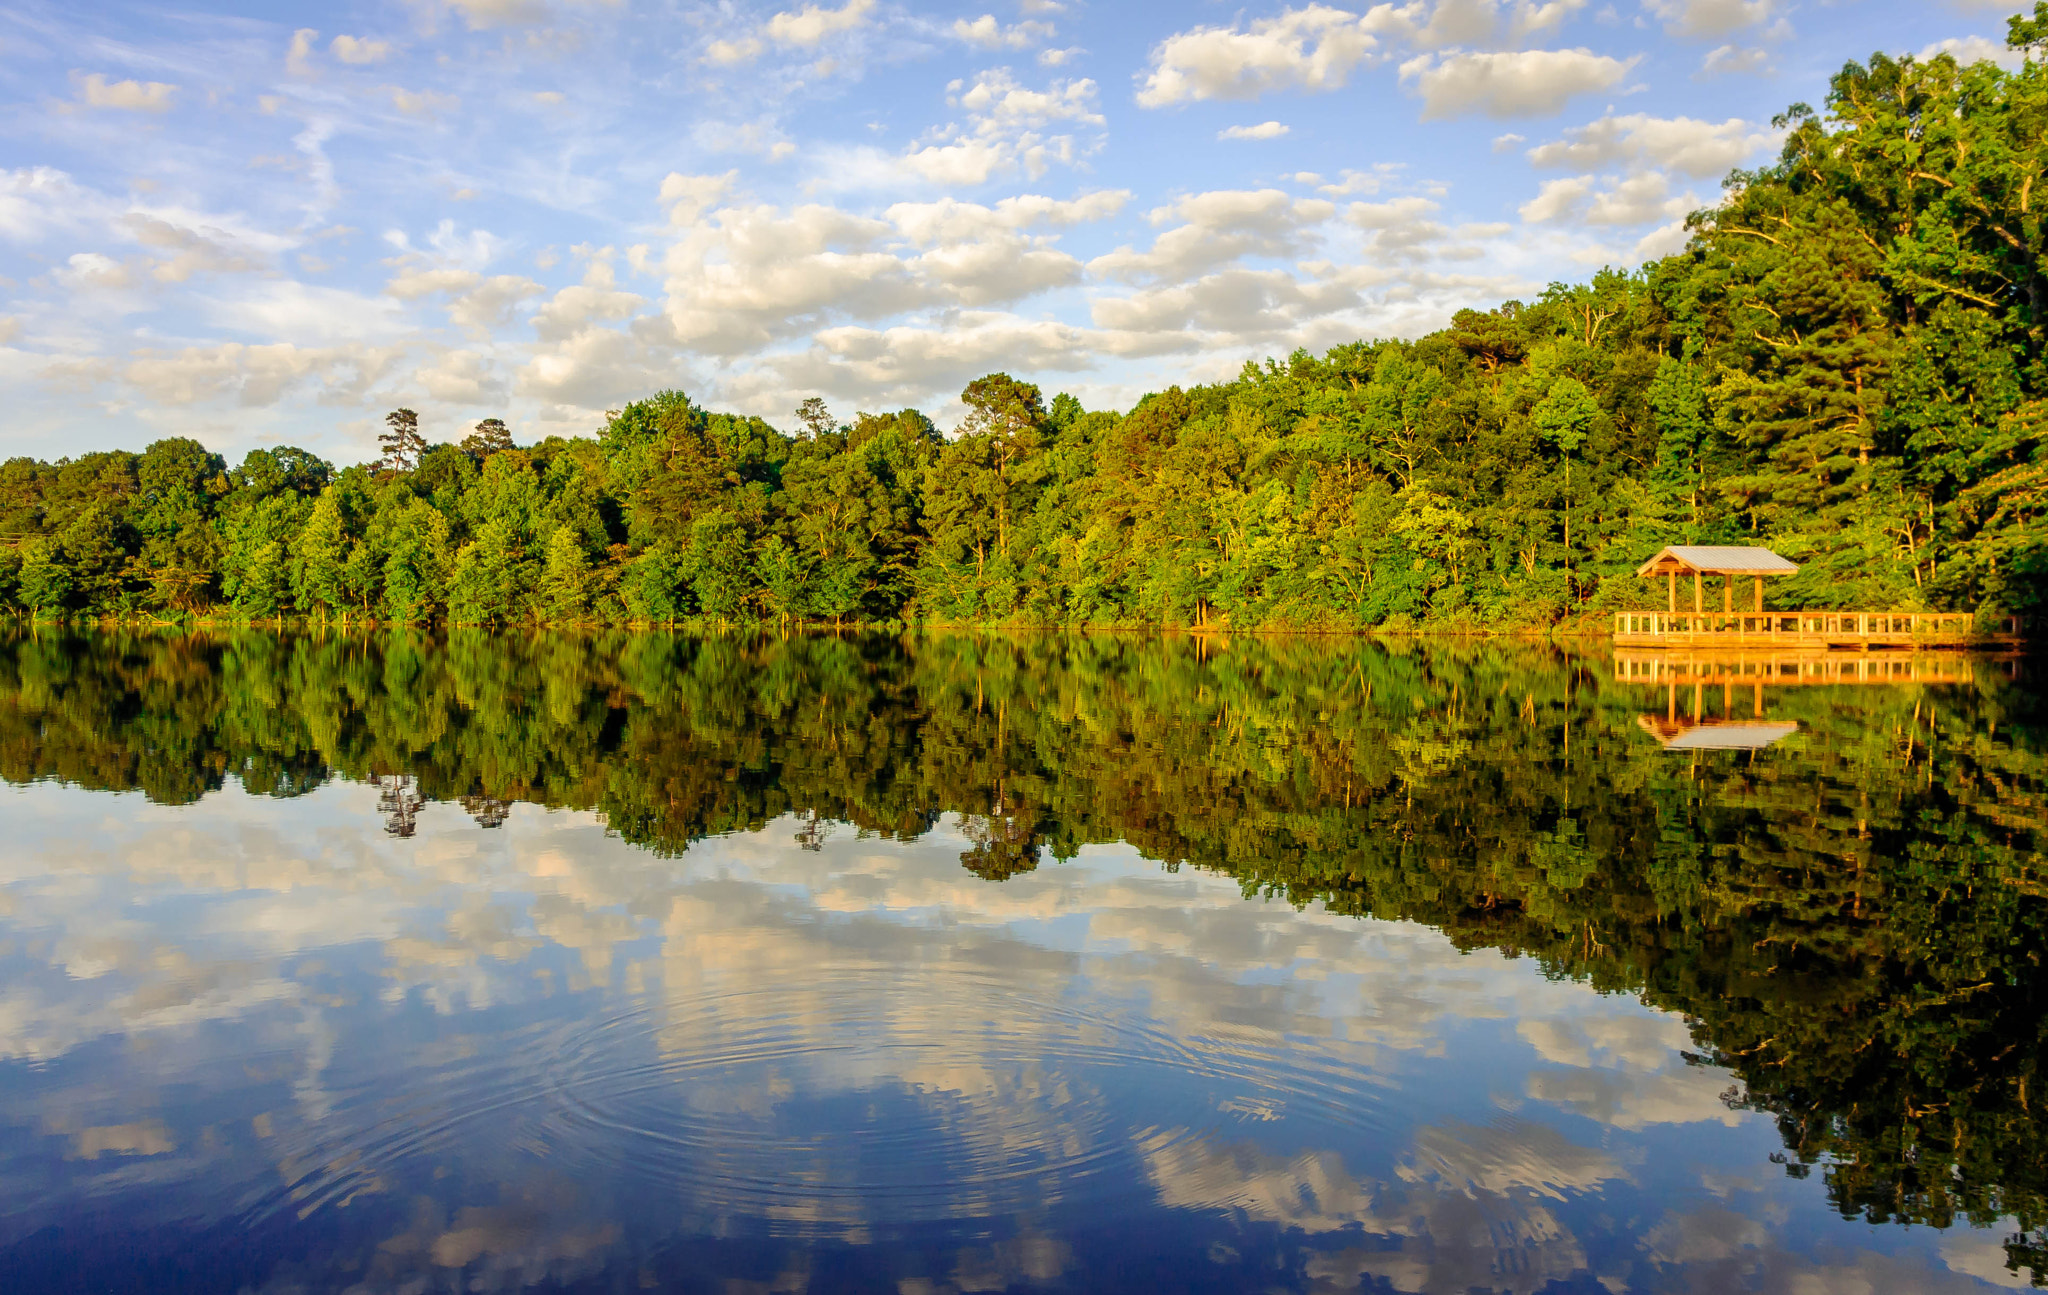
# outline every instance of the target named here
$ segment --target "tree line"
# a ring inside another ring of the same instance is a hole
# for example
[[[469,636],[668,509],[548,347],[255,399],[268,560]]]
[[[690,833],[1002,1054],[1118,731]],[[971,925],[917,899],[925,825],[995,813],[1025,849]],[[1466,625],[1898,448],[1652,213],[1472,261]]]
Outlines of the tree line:
[[[1775,163],[1729,176],[1721,203],[1694,215],[1683,252],[1456,318],[1421,339],[1364,341],[1247,366],[1233,381],[1158,391],[1118,414],[996,372],[964,389],[965,419],[947,435],[915,409],[837,419],[818,398],[803,401],[787,431],[665,390],[610,414],[597,434],[518,446],[501,420],[434,442],[410,410],[393,412],[379,461],[340,469],[301,449],[254,449],[234,468],[193,440],[0,466],[0,604],[36,618],[134,616],[500,625],[762,620],[1324,628],[1536,626],[1657,600],[1632,568],[1666,543],[1768,543],[1804,568],[1772,592],[1782,605],[2027,612],[2039,605],[2048,564],[2048,239],[2039,189],[2048,151],[2048,66],[1877,55],[1834,76],[1823,113],[1798,104],[1776,120],[1787,136]],[[2048,2],[2012,22],[2011,46],[2038,56],[2048,35]]]
[[[2036,1115],[2048,1059],[2048,735],[2036,696],[1987,673],[1977,686],[1771,689],[1765,707],[1802,730],[1766,752],[1667,752],[1636,725],[1641,711],[1664,712],[1664,692],[1615,681],[1604,662],[1546,645],[1449,640],[965,633],[880,635],[495,632],[472,630],[94,632],[48,627],[0,632],[0,779],[52,780],[189,804],[233,779],[255,794],[297,796],[338,777],[381,785],[388,830],[407,832],[422,801],[458,802],[488,829],[520,802],[598,812],[613,832],[661,856],[708,836],[780,826],[808,845],[836,831],[912,840],[956,814],[969,842],[960,863],[992,884],[1052,865],[1091,842],[1125,841],[1164,864],[1233,876],[1247,894],[1435,926],[1462,947],[1499,949],[1687,1017],[1700,1055],[1741,1078],[1732,1101],[1777,1117],[1787,1172],[1815,1175],[1843,1213],[1920,1224],[2017,1220],[2013,1256],[2048,1277],[2048,1127]]]

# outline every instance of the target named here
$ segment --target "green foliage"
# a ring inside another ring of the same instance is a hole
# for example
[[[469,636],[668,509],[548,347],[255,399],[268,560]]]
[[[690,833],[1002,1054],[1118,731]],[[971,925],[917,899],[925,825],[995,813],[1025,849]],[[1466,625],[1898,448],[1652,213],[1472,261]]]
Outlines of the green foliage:
[[[681,618],[1324,629],[1538,627],[1662,600],[1632,570],[1667,542],[1767,543],[1803,566],[1769,591],[1777,607],[2048,611],[2048,224],[2037,178],[2048,173],[2048,63],[2034,57],[2014,68],[1878,54],[1835,75],[1823,114],[1795,104],[1775,163],[1731,176],[1721,204],[1694,216],[1686,249],[1633,271],[1603,268],[1582,284],[1553,283],[1534,301],[1457,311],[1448,327],[1412,341],[1368,340],[1246,365],[1234,380],[1150,394],[1126,412],[1092,411],[1003,372],[974,379],[960,394],[967,415],[947,437],[914,409],[838,420],[817,396],[798,404],[791,434],[667,389],[609,414],[597,436],[514,447],[502,421],[486,418],[458,445],[428,445],[411,410],[390,414],[379,464],[340,472],[295,449],[254,451],[231,473],[196,441],[163,440],[143,451],[0,464],[0,539],[20,553],[17,602],[41,615],[347,615],[502,624],[527,618],[666,623]],[[2013,49],[2042,49],[2048,10],[2012,21]],[[580,593],[546,581],[573,577],[567,527],[584,564]]]

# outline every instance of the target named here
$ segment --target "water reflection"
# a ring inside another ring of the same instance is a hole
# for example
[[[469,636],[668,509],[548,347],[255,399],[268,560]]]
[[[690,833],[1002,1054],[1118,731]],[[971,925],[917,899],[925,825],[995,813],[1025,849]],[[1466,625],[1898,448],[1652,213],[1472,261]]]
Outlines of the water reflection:
[[[11,643],[0,710],[14,846],[0,872],[0,1254],[35,1286],[507,1290],[538,1284],[739,1289],[1801,1289],[1958,1290],[2023,1283],[2040,1188],[2027,1085],[2038,1057],[2038,760],[2027,697],[2006,687],[1772,691],[1801,736],[1757,753],[1667,752],[1639,732],[1640,692],[1590,662],[1546,653],[1255,644],[1201,653],[1156,643],[566,641],[500,645],[254,639]]]

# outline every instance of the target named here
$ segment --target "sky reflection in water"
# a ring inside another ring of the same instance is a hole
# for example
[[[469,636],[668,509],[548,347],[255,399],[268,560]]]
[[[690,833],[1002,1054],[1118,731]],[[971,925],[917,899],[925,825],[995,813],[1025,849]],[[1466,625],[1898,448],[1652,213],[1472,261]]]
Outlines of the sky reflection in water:
[[[912,842],[787,817],[662,857],[609,836],[597,815],[519,805],[492,831],[449,804],[427,804],[409,840],[384,833],[375,786],[335,781],[293,800],[253,796],[232,784],[185,807],[43,783],[2,791],[11,838],[0,880],[0,1252],[14,1289],[509,1290],[540,1284],[751,1291],[1080,1289],[1957,1291],[2026,1284],[2005,1270],[2004,1231],[1873,1226],[1839,1219],[1814,1180],[1787,1177],[1773,1121],[1731,1105],[1742,1086],[1728,1071],[1698,1062],[1685,1020],[1413,923],[1352,917],[1246,896],[1231,878],[1159,865],[1112,845],[993,884],[960,866],[975,842],[955,814]]]

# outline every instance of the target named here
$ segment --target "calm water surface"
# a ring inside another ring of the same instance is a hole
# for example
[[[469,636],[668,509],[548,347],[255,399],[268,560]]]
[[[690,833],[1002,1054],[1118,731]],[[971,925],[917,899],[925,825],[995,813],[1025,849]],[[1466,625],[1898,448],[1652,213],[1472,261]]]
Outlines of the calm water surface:
[[[995,1290],[1926,1292],[2028,1287],[2041,1255],[2048,1149],[2038,1125],[2048,943],[2042,711],[2016,664],[1949,659],[1894,681],[1668,689],[1607,657],[1545,648],[1084,638],[87,637],[0,638],[0,1271],[16,1291]]]

